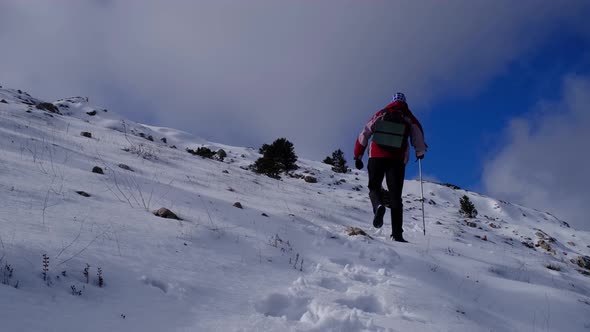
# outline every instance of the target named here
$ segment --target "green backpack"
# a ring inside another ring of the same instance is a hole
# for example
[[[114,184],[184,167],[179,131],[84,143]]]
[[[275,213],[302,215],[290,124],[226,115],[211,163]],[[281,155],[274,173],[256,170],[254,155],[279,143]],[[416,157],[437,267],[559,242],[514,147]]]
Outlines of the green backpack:
[[[373,137],[373,141],[380,147],[386,150],[394,152],[398,152],[406,149],[409,135],[409,128],[401,112],[397,111],[388,111],[384,117],[380,120],[376,121]]]

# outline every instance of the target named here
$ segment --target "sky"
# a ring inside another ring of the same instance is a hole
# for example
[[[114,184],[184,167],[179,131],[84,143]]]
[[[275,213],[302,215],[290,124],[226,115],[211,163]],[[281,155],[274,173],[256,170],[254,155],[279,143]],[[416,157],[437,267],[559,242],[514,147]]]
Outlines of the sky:
[[[296,1],[259,0],[145,1],[134,0],[56,1],[24,1],[8,0],[0,2],[0,85],[19,88],[49,100],[76,95],[87,96],[94,102],[138,122],[181,129],[213,141],[234,145],[256,147],[284,136],[294,143],[298,156],[320,160],[339,147],[351,159],[355,139],[367,119],[388,103],[394,91],[404,92],[414,113],[422,121],[430,149],[423,164],[426,179],[450,183],[555,213],[580,228],[590,229],[583,202],[590,201],[590,181],[583,174],[590,164],[583,142],[588,142],[589,112],[584,102],[590,94],[590,24],[586,23],[590,8],[589,1],[403,1],[363,1],[341,0]],[[408,177],[416,177],[417,165],[408,165]]]

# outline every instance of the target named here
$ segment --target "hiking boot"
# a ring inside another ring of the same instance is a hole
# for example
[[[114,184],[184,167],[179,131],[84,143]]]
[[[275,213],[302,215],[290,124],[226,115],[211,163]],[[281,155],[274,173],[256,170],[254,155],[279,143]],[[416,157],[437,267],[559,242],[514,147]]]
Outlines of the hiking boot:
[[[373,226],[376,228],[381,228],[383,224],[383,218],[385,214],[386,210],[385,206],[381,205],[379,205],[375,214],[373,221]]]
[[[405,240],[401,234],[400,235],[396,235],[392,234],[391,236],[390,234],[390,239],[393,241],[405,243],[409,242]]]

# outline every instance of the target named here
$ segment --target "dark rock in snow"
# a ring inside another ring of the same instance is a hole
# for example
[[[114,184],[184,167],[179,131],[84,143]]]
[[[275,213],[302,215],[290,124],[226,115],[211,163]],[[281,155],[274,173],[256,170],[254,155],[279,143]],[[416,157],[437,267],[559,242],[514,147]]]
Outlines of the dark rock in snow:
[[[579,256],[575,259],[572,259],[571,262],[587,270],[590,270],[590,257],[588,256]]]
[[[183,220],[171,211],[168,209],[163,207],[153,212],[155,216],[157,216],[163,218],[179,220]]]
[[[80,133],[81,136],[89,138],[92,138],[92,134],[90,132],[86,132],[84,131]]]
[[[165,144],[167,143],[167,138],[166,137],[162,137],[160,140]]]
[[[104,174],[104,172],[102,168],[97,166],[95,166],[92,170],[93,173],[102,174]]]
[[[243,209],[243,207],[241,203],[240,202],[236,202],[232,205],[235,207],[241,209]]]
[[[133,169],[129,166],[125,164],[119,164],[118,167],[122,169],[129,170],[127,171],[132,171],[133,173]]]
[[[265,213],[260,214],[265,217],[270,217]]]
[[[540,247],[544,249],[548,252],[555,255],[556,253],[556,251],[552,248],[550,244],[544,240],[539,240],[535,246],[538,247]]]
[[[91,116],[95,116],[97,114],[96,110],[94,110],[90,112],[86,112],[87,115]]]
[[[312,176],[305,176],[304,179],[305,182],[310,183],[317,183],[317,178],[316,178]]]
[[[543,231],[539,229],[536,230],[538,230],[535,234],[537,237],[541,239],[553,243],[551,242],[555,242],[555,239]]]
[[[479,235],[475,235],[475,237],[480,239],[484,241],[488,241],[487,236],[485,235],[481,236]]]
[[[84,197],[90,197],[91,195],[83,191],[76,191],[76,193]]]
[[[0,103],[8,104],[8,103],[5,99],[1,99],[3,100],[0,100]]]
[[[54,105],[50,103],[44,102],[43,102],[36,105],[36,108],[42,110],[52,113],[60,114],[59,109]]]

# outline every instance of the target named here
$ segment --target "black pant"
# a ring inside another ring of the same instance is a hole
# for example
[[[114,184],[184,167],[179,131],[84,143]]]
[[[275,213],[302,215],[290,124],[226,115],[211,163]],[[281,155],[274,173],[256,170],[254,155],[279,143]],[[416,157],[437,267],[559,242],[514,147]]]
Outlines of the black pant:
[[[389,193],[392,225],[392,235],[401,235],[403,231],[402,227],[403,223],[403,210],[402,193],[405,175],[405,162],[386,158],[369,158],[368,164],[369,184],[369,195],[373,208],[374,214],[378,206],[383,204],[382,183],[385,176]]]

